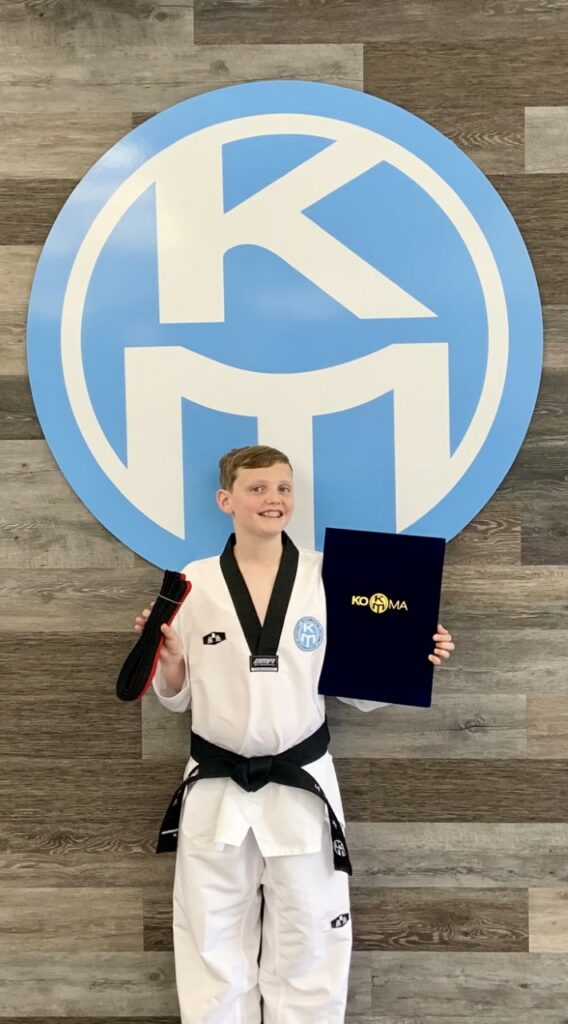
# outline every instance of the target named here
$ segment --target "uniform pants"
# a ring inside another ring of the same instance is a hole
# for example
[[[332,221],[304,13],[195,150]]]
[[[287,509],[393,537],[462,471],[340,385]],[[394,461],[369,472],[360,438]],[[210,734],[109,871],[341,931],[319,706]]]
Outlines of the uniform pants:
[[[328,822],[324,824],[321,853],[263,857],[251,828],[240,846],[225,845],[224,850],[195,848],[180,828],[176,855],[173,900],[173,933],[176,983],[182,1024],[344,1024],[352,941],[348,874],[334,870]],[[341,916],[349,912],[349,920],[341,925]],[[264,901],[261,925],[262,896]]]

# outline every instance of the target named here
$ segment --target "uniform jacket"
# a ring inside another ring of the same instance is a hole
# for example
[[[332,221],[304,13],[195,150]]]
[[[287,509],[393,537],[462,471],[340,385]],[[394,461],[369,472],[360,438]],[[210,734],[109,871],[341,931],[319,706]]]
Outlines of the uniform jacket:
[[[192,710],[192,729],[207,740],[248,757],[280,753],[313,733],[325,720],[325,698],[317,692],[326,643],[326,618],[325,595],[321,575],[322,553],[299,548],[297,572],[278,647],[279,672],[250,672],[250,652],[217,556],[193,561],[182,569],[193,588],[171,624],[182,640],[187,673],[180,693],[171,696],[159,664],[151,684],[162,706],[176,713]],[[329,830],[327,806],[314,794],[271,782],[255,792],[246,792],[231,779],[202,779],[185,791],[181,829],[185,840],[195,847],[223,849],[225,844],[239,845],[251,827],[263,856],[320,852],[325,830]],[[345,819],[332,755],[327,751],[323,758],[303,766],[319,783],[344,827]],[[341,697],[337,698],[366,712],[385,705],[385,703]],[[197,762],[190,756],[184,771],[184,779]]]

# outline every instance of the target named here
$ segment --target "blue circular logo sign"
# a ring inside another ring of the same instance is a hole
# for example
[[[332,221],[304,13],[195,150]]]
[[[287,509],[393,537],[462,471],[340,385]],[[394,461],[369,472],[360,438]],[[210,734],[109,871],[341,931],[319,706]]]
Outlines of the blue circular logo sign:
[[[311,651],[315,650],[321,645],[323,638],[323,627],[317,619],[309,617],[302,617],[297,623],[294,629],[294,638],[297,645],[302,651]]]
[[[156,115],[120,140],[85,175],[58,215],[39,258],[29,305],[28,364],[34,403],[49,447],[72,488],[107,529],[150,562],[173,569],[221,550],[228,523],[214,503],[219,456],[232,447],[263,442],[284,450],[292,462],[298,499],[290,532],[299,546],[322,548],[325,526],[452,537],[468,524],[494,493],[516,457],[536,404],[542,364],[542,315],[534,272],[519,230],[493,185],[460,149],[427,123],[396,106],[357,91],[310,82],[282,81],[239,85],[193,97]]]

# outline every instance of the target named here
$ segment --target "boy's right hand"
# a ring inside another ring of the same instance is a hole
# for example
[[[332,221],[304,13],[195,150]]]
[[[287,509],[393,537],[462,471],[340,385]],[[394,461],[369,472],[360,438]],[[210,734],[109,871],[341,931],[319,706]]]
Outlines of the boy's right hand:
[[[160,628],[164,638],[164,642],[160,651],[160,661],[166,664],[174,664],[184,660],[184,650],[180,639],[177,633],[170,625],[163,623]],[[135,631],[141,635],[155,601],[151,601],[150,609],[145,608],[141,615],[136,617],[134,627]]]

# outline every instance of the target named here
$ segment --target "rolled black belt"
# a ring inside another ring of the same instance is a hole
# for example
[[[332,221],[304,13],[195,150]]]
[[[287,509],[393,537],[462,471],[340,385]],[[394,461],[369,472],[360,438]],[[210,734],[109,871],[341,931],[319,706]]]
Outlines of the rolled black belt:
[[[248,792],[255,792],[269,782],[275,782],[310,792],[322,799],[328,808],[334,868],[352,875],[352,868],[343,829],[324,792],[311,774],[303,769],[302,765],[318,760],[327,750],[330,739],[327,717],[322,724],[313,734],[294,746],[276,755],[245,757],[210,742],[191,730],[191,755],[198,763],[177,788],[171,800],[161,825],[157,844],[156,853],[175,852],[177,845],[183,794],[185,789],[200,779],[229,777]]]

